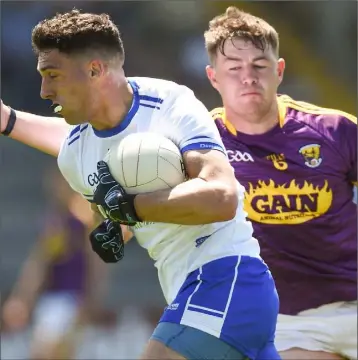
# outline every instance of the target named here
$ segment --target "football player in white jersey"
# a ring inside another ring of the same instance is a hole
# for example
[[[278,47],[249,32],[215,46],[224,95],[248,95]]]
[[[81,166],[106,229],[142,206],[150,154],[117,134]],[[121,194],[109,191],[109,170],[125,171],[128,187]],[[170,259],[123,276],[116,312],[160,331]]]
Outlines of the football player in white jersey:
[[[258,242],[252,236],[252,227],[243,210],[243,187],[237,183],[218,132],[207,110],[188,88],[168,81],[146,78],[127,78],[123,72],[124,50],[118,30],[107,15],[86,14],[75,10],[38,23],[32,34],[33,47],[38,58],[38,70],[42,76],[41,97],[52,101],[56,110],[66,119],[42,117],[14,110],[2,104],[2,119],[0,131],[5,135],[57,157],[61,172],[72,187],[92,203],[102,206],[108,218],[91,233],[90,238],[94,251],[106,262],[116,262],[123,257],[123,235],[119,223],[129,224],[140,245],[148,250],[158,269],[160,284],[168,304],[143,354],[141,359],[280,359],[273,343],[279,304],[274,282],[266,264],[260,259]],[[121,187],[112,177],[103,159],[111,144],[129,134],[138,131],[158,132],[169,138],[180,148],[189,180],[170,190],[134,196],[127,195]]]

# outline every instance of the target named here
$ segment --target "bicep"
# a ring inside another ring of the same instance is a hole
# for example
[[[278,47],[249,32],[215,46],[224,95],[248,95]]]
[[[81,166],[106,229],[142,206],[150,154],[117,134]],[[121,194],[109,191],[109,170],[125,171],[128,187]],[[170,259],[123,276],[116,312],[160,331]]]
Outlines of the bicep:
[[[188,151],[183,154],[183,160],[186,172],[190,179],[199,178],[205,181],[218,181],[228,186],[236,186],[236,181],[233,169],[228,161],[226,156],[223,152],[216,150],[191,150],[193,151]]]

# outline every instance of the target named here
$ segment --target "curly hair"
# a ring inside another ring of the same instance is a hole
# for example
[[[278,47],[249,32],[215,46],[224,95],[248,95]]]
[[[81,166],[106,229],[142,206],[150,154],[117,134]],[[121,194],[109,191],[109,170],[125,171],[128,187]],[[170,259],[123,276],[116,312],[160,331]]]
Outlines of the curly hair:
[[[270,45],[278,57],[279,45],[279,37],[277,31],[270,25],[262,19],[245,12],[233,6],[227,8],[225,13],[213,18],[209,23],[209,28],[204,34],[206,48],[211,62],[214,63],[215,61],[218,49],[224,56],[224,46],[226,41],[228,40],[232,41],[235,47],[234,39],[239,38],[252,42],[254,46],[262,50],[263,50]]]
[[[122,40],[118,29],[107,14],[103,14],[81,13],[78,9],[74,9],[69,12],[62,14],[58,13],[52,18],[43,20],[36,25],[32,32],[32,47],[37,56],[40,52],[57,49],[61,52],[69,55],[74,54],[82,54],[87,51],[96,51],[103,54],[118,55],[124,58],[124,49]]]

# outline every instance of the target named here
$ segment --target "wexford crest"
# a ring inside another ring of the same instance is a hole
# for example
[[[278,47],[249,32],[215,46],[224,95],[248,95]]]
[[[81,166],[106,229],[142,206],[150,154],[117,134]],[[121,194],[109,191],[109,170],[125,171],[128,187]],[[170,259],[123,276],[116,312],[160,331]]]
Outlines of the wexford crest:
[[[322,160],[320,152],[320,145],[316,144],[310,144],[300,148],[299,153],[303,156],[305,161],[305,165],[311,168],[315,168],[319,166],[321,164]]]

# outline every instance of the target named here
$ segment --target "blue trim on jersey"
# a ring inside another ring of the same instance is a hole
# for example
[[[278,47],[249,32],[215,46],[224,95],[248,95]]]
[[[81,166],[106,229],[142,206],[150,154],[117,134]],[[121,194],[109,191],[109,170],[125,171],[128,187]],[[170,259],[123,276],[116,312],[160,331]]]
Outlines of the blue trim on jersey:
[[[142,100],[144,100],[158,103],[162,104],[164,100],[160,98],[156,97],[154,97],[146,95],[139,95],[139,99]]]
[[[80,131],[80,126],[82,125],[79,125],[77,126],[70,132],[69,137],[70,138],[78,132]]]
[[[142,106],[150,108],[157,109],[158,109],[159,111],[160,107],[152,105],[140,103],[139,105]]]
[[[80,138],[80,135],[77,136],[70,141],[69,140],[68,147],[70,145]]]
[[[87,124],[81,128],[81,125],[79,125],[74,129],[71,132],[69,136],[69,140],[75,133],[76,135],[79,131],[79,133],[76,137],[72,138],[68,143],[68,147],[70,145],[80,138],[80,133],[81,133],[88,128],[89,125]]]
[[[212,139],[210,137],[206,136],[196,136],[194,137],[189,139],[184,142],[187,142],[192,141],[192,140],[204,138],[205,139]]]
[[[113,128],[104,130],[97,130],[93,127],[94,134],[98,137],[102,138],[106,138],[111,137],[118,134],[126,129],[129,125],[136,114],[138,110],[139,106],[139,102],[138,85],[133,81],[128,80],[128,82],[132,88],[133,90],[133,98],[132,105],[129,111],[123,121],[117,126]]]
[[[192,150],[218,150],[226,154],[225,150],[219,145],[215,143],[209,142],[197,142],[199,143],[195,143],[187,145],[180,149],[180,150],[182,154],[185,152]]]

